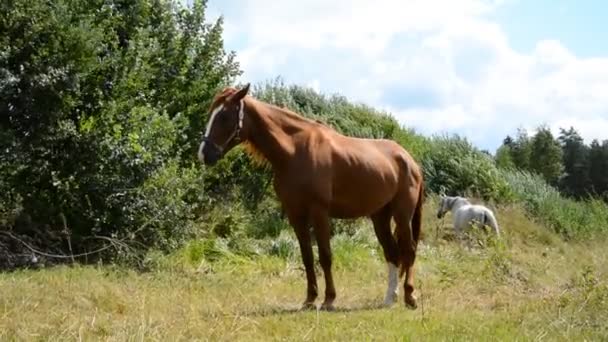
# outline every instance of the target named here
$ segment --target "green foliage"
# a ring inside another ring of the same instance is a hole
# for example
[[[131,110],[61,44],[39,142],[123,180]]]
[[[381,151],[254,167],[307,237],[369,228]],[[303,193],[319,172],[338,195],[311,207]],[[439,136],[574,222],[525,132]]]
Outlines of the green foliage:
[[[463,195],[467,194],[481,197],[487,200],[508,201],[510,197],[510,192],[507,184],[501,176],[491,157],[475,149],[467,140],[457,136],[451,137],[439,136],[433,138],[430,143],[430,147],[423,160],[423,167],[425,174],[426,186],[429,191],[436,193],[443,193],[451,195]]]
[[[513,140],[508,137],[506,137],[510,139],[505,139],[505,145],[510,147],[511,155],[513,161],[516,167],[522,170],[530,170],[531,141],[526,130],[519,128],[517,131],[517,135],[515,140]]]
[[[287,233],[287,231],[282,231],[279,236],[272,240],[270,249],[269,250],[269,255],[271,255],[286,259],[291,258],[296,258],[299,252],[299,246],[297,241],[292,234]]]
[[[530,139],[525,129],[518,129],[517,138],[506,137],[501,146],[497,149],[495,159],[498,166],[503,169],[514,169],[526,171],[541,175],[547,182],[558,189],[561,194],[570,198],[581,199],[591,195],[608,200],[608,177],[604,171],[608,166],[608,140],[601,144],[596,140],[592,141],[590,145],[586,145],[577,131],[572,127],[567,129],[561,128],[557,140],[546,126],[539,126],[534,136]]]
[[[581,238],[608,231],[608,205],[598,199],[592,199],[585,201],[577,201],[562,197],[557,189],[547,184],[541,176],[524,171],[503,170],[502,175],[507,181],[514,194],[517,201],[523,203],[529,213],[566,238]]]
[[[601,144],[595,139],[591,144],[589,150],[589,176],[592,187],[593,194],[603,197],[606,200],[608,200],[608,172],[605,170],[608,170],[608,140],[604,140]]]
[[[530,169],[535,172],[543,176],[549,184],[556,185],[562,172],[562,152],[558,142],[554,138],[549,128],[542,126],[538,128],[532,140],[530,158]]]
[[[516,168],[515,164],[513,160],[511,147],[507,145],[501,145],[497,150],[495,156],[495,162],[498,167],[504,169],[512,169]]]
[[[169,247],[193,230],[188,223],[203,203],[195,188],[203,176],[199,167],[191,167],[209,103],[214,93],[240,73],[233,54],[223,51],[221,18],[213,24],[204,23],[205,1],[195,1],[193,8],[185,8],[180,1],[158,0],[142,0],[118,2],[74,0],[44,1],[13,0],[2,2],[0,13],[1,46],[6,47],[0,55],[0,111],[1,189],[0,202],[8,208],[2,213],[4,222],[13,222],[16,209],[22,207],[21,214],[29,217],[35,230],[51,234],[64,229],[63,217],[75,240],[93,235],[129,237],[147,245],[154,244]],[[16,227],[28,231],[33,227]]]
[[[126,205],[135,224],[125,225],[123,229],[119,231],[119,237],[129,234],[146,245],[158,247],[164,249],[171,249],[181,244],[187,239],[196,235],[196,227],[194,223],[197,217],[197,213],[204,209],[200,195],[201,174],[196,167],[180,167],[177,161],[173,161],[160,168],[129,196],[117,196],[118,201]],[[127,197],[131,197],[133,201],[129,203]]]
[[[563,160],[564,172],[559,186],[562,191],[569,196],[580,198],[584,196],[589,192],[591,185],[591,181],[589,175],[590,166],[589,161],[589,149],[584,143],[583,139],[573,127],[568,130],[561,129],[561,133],[558,139],[561,143]]]

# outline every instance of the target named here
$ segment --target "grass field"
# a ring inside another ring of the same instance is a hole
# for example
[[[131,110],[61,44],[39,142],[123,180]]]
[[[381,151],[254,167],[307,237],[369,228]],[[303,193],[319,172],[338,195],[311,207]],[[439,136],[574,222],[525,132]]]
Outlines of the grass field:
[[[116,266],[64,266],[41,270],[29,270],[0,274],[0,340],[108,340],[113,341],[138,340],[206,340],[219,341],[320,340],[324,341],[395,340],[552,340],[576,341],[608,339],[608,248],[604,239],[580,243],[565,243],[545,228],[529,221],[518,208],[502,208],[497,215],[505,236],[501,242],[475,235],[466,243],[451,239],[448,221],[441,227],[433,217],[434,207],[431,201],[425,211],[425,238],[419,249],[416,278],[419,307],[415,311],[404,308],[401,289],[399,304],[389,308],[380,308],[385,290],[387,271],[371,228],[363,224],[353,235],[337,235],[333,239],[335,279],[338,293],[337,312],[297,311],[305,293],[305,279],[292,231],[284,231],[281,238],[288,251],[282,254],[247,257],[226,253],[211,260],[202,257],[196,242],[170,256],[150,255],[151,271],[142,273]],[[324,289],[321,272],[317,269],[320,291]]]

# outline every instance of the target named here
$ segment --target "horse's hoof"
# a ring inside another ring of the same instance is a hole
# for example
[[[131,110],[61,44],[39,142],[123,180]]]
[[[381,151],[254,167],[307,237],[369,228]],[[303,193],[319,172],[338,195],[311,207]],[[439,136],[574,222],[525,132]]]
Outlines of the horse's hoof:
[[[384,302],[384,306],[389,307],[393,305],[397,300],[398,298],[398,294],[394,293],[390,294],[387,294],[385,297]]]
[[[416,309],[417,307],[417,301],[415,297],[416,296],[411,295],[405,297],[405,304],[407,308],[412,309]]]
[[[383,303],[383,306],[389,308],[387,307],[392,307],[395,302],[395,301],[387,299],[385,299]]]
[[[301,307],[301,310],[316,310],[317,308],[314,302],[304,302]]]
[[[324,302],[321,306],[321,308],[320,309],[324,311],[335,311],[335,308],[332,302]]]

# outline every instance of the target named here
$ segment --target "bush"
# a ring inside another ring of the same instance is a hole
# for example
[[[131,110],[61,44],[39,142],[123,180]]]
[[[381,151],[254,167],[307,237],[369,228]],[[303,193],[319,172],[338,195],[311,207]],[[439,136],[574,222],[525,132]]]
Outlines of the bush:
[[[608,205],[597,198],[581,201],[577,201],[565,198],[560,195],[559,191],[546,183],[542,176],[529,173],[525,171],[503,170],[501,172],[512,190],[517,201],[522,202],[530,214],[555,231],[568,239],[590,237],[596,234],[608,231]]]
[[[465,139],[456,136],[452,137],[434,137],[430,142],[430,146],[425,154],[422,161],[425,177],[427,190],[434,193],[442,193],[453,196],[458,195],[480,197],[486,200],[494,200],[500,202],[507,202],[511,200],[511,193],[507,183],[500,173],[491,157],[477,150]]]
[[[190,234],[193,228],[186,224],[202,205],[195,187],[204,177],[200,169],[190,166],[194,158],[208,105],[216,91],[240,73],[233,54],[223,51],[221,19],[212,24],[203,23],[205,2],[196,0],[192,8],[185,8],[180,1],[158,0],[139,0],[114,4],[99,0],[3,1],[0,7],[0,45],[6,47],[0,55],[0,202],[2,206],[2,224],[11,224],[19,214],[32,224],[15,226],[21,233],[56,235],[68,228],[76,246],[85,247],[85,239],[92,235],[114,236],[134,239],[143,244],[170,247]]]

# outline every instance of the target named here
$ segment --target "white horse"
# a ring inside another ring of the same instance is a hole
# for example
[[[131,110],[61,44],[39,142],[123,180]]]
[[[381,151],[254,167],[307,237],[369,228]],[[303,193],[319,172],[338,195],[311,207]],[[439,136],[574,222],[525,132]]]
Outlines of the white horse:
[[[500,234],[500,230],[496,219],[492,211],[488,208],[482,205],[476,205],[472,204],[465,198],[458,196],[453,197],[449,196],[442,196],[437,214],[437,216],[440,220],[448,211],[451,211],[453,215],[453,222],[454,228],[457,234],[460,236],[463,230],[472,226],[476,223],[481,228],[485,229],[486,225],[490,226],[499,238]]]

